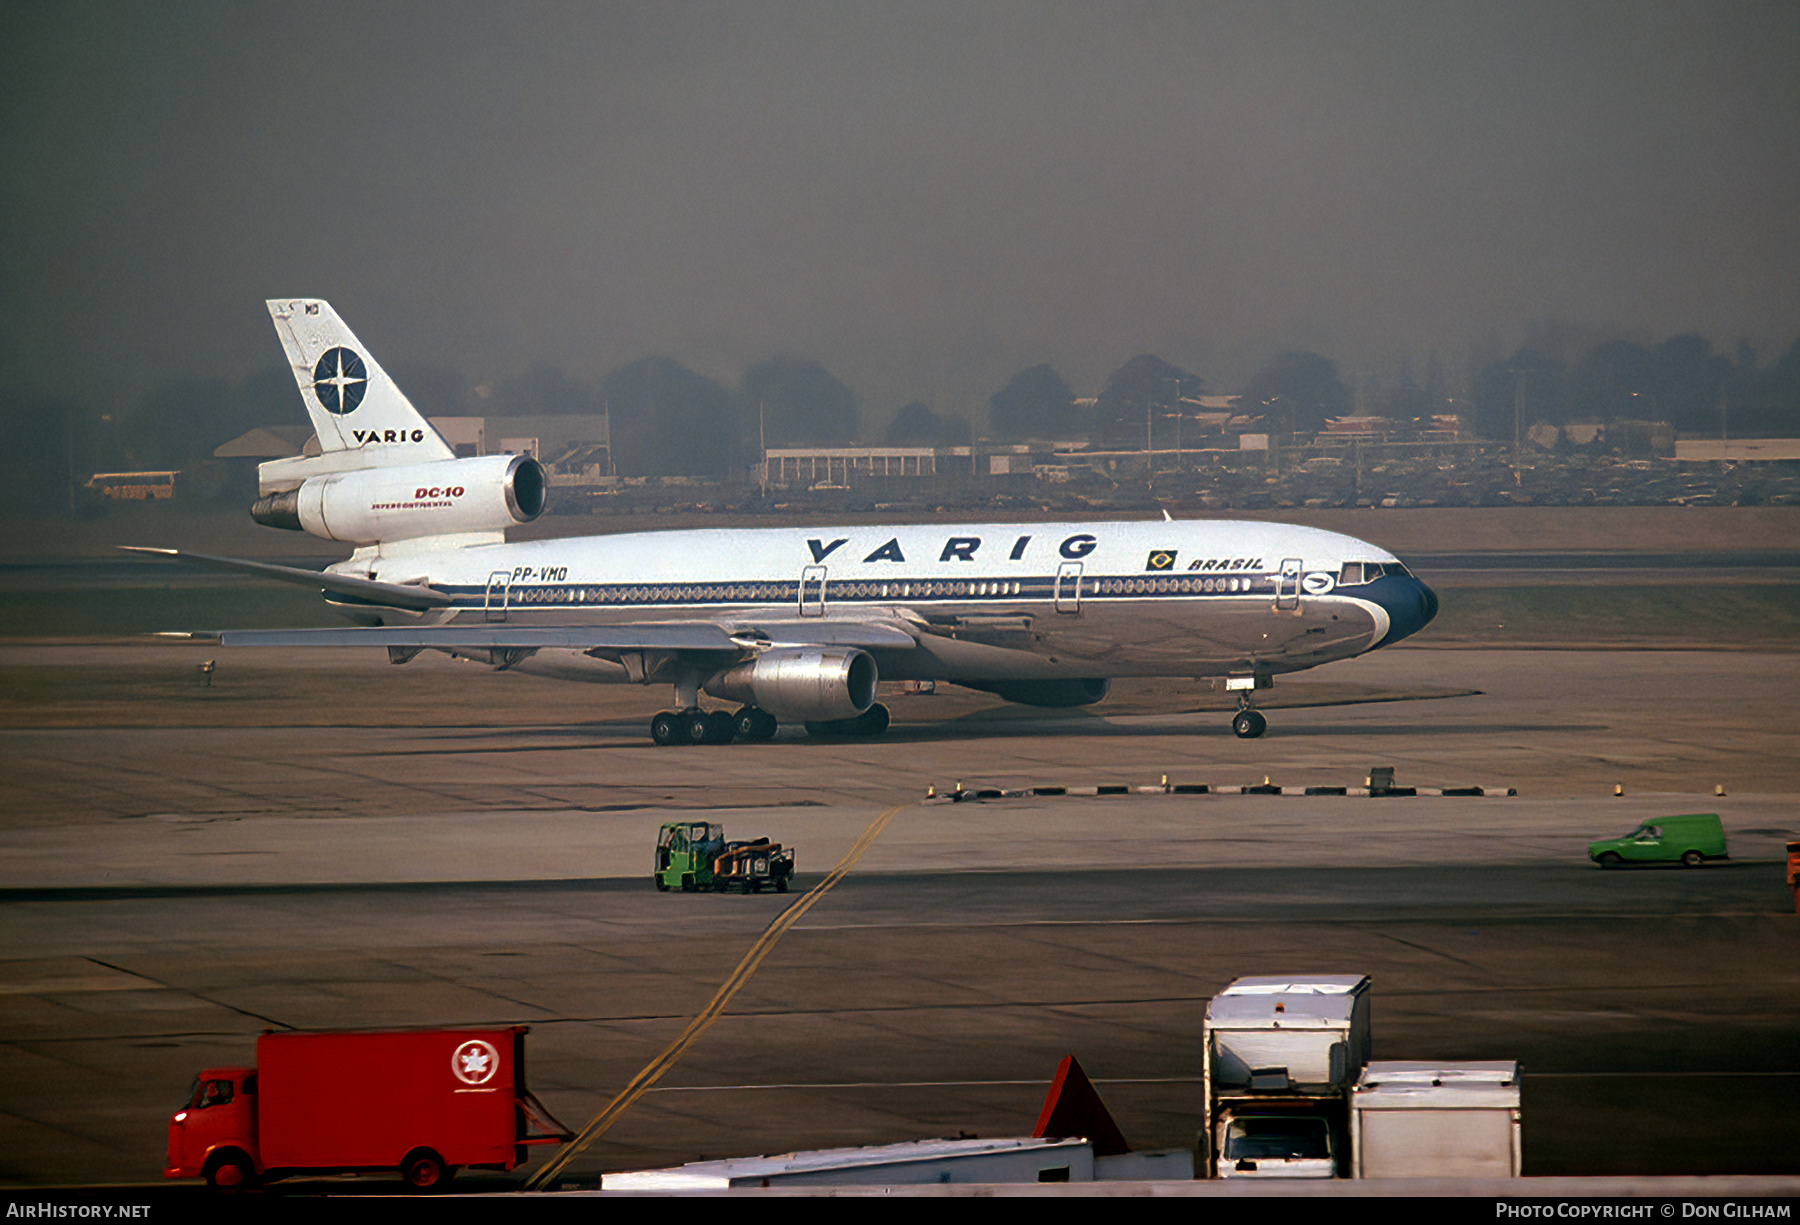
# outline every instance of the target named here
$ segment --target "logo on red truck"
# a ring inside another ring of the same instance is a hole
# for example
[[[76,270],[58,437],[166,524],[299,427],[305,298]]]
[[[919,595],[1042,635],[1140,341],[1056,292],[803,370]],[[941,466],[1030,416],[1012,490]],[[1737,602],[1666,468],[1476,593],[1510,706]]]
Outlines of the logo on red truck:
[[[452,1070],[457,1079],[471,1086],[483,1085],[494,1077],[499,1065],[498,1054],[493,1046],[483,1040],[470,1040],[457,1047],[452,1058]]]

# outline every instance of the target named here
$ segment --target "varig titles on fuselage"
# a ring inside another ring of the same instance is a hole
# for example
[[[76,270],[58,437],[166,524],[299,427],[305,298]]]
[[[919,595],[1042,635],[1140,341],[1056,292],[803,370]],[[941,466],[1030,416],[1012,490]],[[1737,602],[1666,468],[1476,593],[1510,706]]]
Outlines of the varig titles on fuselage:
[[[1186,570],[1215,573],[1248,571],[1259,572],[1267,569],[1263,557],[1198,557],[1187,562]],[[954,535],[945,538],[934,560],[940,563],[976,561],[978,552],[984,549],[984,538],[977,536]],[[1090,533],[1075,533],[1063,537],[1055,546],[1057,556],[1064,560],[1082,560],[1098,547],[1099,539]],[[1008,541],[997,542],[983,553],[982,561],[990,560],[1003,549],[1008,562],[1028,562],[1034,537],[1029,534],[1021,534]],[[861,558],[863,564],[909,562],[908,558],[898,536],[892,536]],[[805,541],[813,565],[822,565],[843,547],[851,544],[851,538],[840,537],[832,539],[810,538]],[[1151,549],[1144,558],[1143,569],[1148,572],[1169,571],[1177,568],[1179,549]],[[855,557],[860,550],[854,546],[843,557]]]

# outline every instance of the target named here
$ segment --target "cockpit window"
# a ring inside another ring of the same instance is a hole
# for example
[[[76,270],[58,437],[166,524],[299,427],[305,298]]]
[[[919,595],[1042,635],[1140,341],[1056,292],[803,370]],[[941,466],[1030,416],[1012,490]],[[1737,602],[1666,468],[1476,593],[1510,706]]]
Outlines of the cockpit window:
[[[1372,562],[1346,562],[1342,567],[1338,582],[1339,586],[1355,586],[1373,582],[1381,578],[1390,570],[1399,570],[1397,563],[1388,565]]]

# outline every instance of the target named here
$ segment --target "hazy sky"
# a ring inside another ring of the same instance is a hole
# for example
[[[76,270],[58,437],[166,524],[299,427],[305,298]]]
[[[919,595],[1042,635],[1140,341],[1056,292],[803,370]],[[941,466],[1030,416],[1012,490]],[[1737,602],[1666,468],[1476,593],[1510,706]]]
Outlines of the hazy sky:
[[[326,296],[388,366],[431,362],[492,382],[546,361],[586,380],[653,353],[733,384],[745,365],[780,351],[818,359],[856,389],[874,422],[909,398],[964,412],[1024,365],[1050,360],[1085,394],[1129,356],[1151,350],[1230,389],[1279,347],[1310,347],[1352,373],[1437,351],[1452,368],[1514,346],[1532,320],[1756,343],[1765,364],[1800,333],[1800,4],[1690,0],[1244,3],[1011,2],[658,3],[81,3],[8,0],[1,6],[0,384],[117,398],[169,374],[239,377],[281,361],[263,298]]]

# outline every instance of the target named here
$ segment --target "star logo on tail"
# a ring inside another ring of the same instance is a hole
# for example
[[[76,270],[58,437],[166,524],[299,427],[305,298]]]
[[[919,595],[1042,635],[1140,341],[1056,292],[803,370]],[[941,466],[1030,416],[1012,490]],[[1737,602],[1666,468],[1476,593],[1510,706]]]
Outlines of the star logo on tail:
[[[313,389],[324,409],[335,416],[349,414],[357,408],[365,394],[368,378],[366,368],[359,355],[345,347],[336,347],[323,354],[316,363],[313,372]]]

